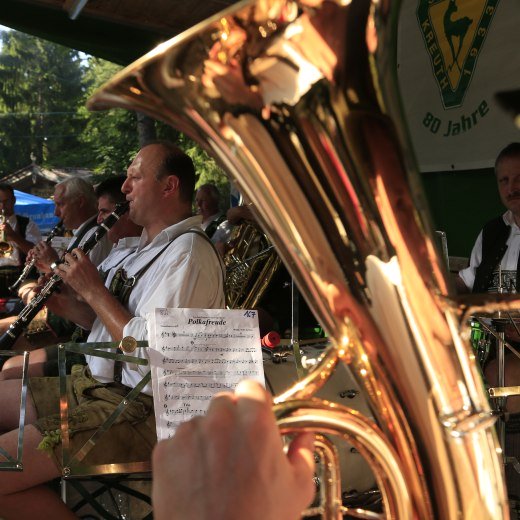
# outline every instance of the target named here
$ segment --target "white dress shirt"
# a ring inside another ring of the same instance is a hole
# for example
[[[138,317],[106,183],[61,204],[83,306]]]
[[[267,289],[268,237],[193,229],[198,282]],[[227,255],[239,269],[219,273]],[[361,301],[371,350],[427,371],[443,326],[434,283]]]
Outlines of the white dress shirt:
[[[157,257],[146,271],[138,280],[130,294],[127,309],[134,316],[124,327],[123,335],[133,337],[138,340],[148,340],[146,314],[157,308],[225,308],[223,273],[219,257],[207,240],[195,233],[185,233],[189,230],[201,230],[201,216],[193,216],[163,230],[148,245],[146,232],[143,233],[136,251],[128,256],[117,266],[111,269],[105,284],[108,288],[117,269],[124,268],[128,276],[136,274],[145,266],[169,243],[171,244]],[[87,361],[93,376],[101,382],[113,381],[114,361],[87,355]],[[150,368],[123,363],[122,383],[130,387],[134,387]],[[98,317],[94,323],[87,342],[102,342],[113,341],[110,335]],[[147,349],[137,349],[134,355],[147,359]],[[151,387],[149,383],[143,391],[151,395]]]

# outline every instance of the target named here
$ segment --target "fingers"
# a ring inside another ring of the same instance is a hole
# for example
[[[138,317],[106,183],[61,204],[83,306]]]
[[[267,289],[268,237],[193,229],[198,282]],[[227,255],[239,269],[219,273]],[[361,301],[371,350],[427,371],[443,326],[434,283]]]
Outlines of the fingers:
[[[311,478],[314,472],[315,467],[314,452],[314,435],[311,433],[301,433],[294,438],[290,444],[287,456],[296,473],[305,475],[305,478]]]
[[[271,397],[262,386],[257,381],[249,380],[242,380],[237,386],[235,390],[235,398],[239,412],[245,419],[256,420],[256,415],[260,414],[262,417],[265,413],[270,418],[272,414],[271,410],[272,402]],[[274,422],[274,415],[271,420]]]

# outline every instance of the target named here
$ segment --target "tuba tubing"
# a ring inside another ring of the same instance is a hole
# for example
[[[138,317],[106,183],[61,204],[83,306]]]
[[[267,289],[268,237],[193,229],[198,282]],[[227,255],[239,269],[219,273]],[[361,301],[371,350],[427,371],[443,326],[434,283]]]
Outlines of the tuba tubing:
[[[352,415],[311,398],[339,362],[347,363],[366,395],[377,426],[361,434],[368,451],[382,450],[368,459],[382,488],[386,516],[401,515],[424,519],[508,519],[501,453],[487,398],[467,337],[460,330],[464,311],[451,293],[449,280],[435,242],[403,116],[396,75],[396,49],[400,2],[396,0],[245,0],[167,42],[118,74],[89,100],[91,110],[116,106],[141,111],[188,134],[220,162],[253,205],[253,213],[274,244],[311,309],[331,338],[332,346],[311,373],[275,400],[282,427],[326,432],[353,436]],[[338,519],[342,506],[332,497],[332,504],[321,506],[321,515]],[[305,421],[293,420],[295,401],[307,413]],[[380,458],[396,461],[390,468],[381,463]]]

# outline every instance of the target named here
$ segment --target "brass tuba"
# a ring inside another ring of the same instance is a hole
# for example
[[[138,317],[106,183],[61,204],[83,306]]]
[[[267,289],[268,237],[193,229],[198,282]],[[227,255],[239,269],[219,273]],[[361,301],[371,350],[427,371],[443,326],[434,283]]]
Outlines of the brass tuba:
[[[226,268],[225,293],[226,297],[226,307],[231,308],[253,309],[257,306],[273,278],[281,265],[281,261],[268,236],[259,229],[258,225],[251,221],[247,220],[242,222],[233,229],[229,242],[230,246],[224,257],[224,261]]]
[[[335,343],[303,381],[275,399],[282,432],[305,430],[320,432],[317,443],[319,453],[333,463],[335,454],[328,437],[336,434],[348,439],[370,462],[382,493],[386,517],[405,519],[502,519],[508,516],[501,455],[486,395],[463,326],[469,306],[454,299],[434,240],[402,116],[396,76],[396,42],[399,0],[246,0],[160,46],[115,77],[90,100],[90,108],[127,107],[166,121],[196,140],[221,162],[253,205],[256,216],[272,240],[306,300]],[[366,392],[377,425],[352,410],[311,397],[339,362],[347,363]],[[328,478],[335,484],[323,492],[325,501],[317,511],[329,518],[340,518],[345,511],[339,498],[333,464],[328,464]],[[372,516],[356,510],[352,513],[365,518]]]

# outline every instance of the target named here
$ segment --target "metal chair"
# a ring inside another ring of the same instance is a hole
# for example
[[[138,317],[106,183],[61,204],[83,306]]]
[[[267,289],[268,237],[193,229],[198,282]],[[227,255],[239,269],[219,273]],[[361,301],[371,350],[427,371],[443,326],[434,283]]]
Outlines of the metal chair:
[[[0,447],[0,471],[23,471],[23,464],[22,460],[23,456],[23,442],[25,422],[27,392],[28,376],[28,372],[29,352],[25,351],[23,354],[24,360],[23,360],[22,383],[20,398],[19,434],[18,437],[16,458],[11,454],[8,453]],[[21,354],[19,352],[8,350],[0,350],[0,360],[4,357],[10,357]]]

